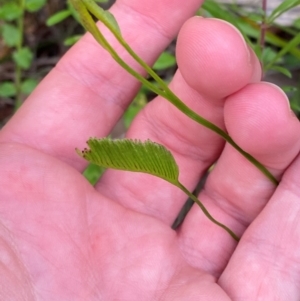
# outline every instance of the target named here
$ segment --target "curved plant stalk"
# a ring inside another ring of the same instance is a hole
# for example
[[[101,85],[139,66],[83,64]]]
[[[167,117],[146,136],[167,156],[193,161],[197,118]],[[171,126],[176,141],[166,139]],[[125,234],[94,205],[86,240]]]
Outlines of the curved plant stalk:
[[[84,28],[92,34],[95,39],[102,47],[108,51],[117,63],[133,76],[141,82],[148,88],[155,93],[161,95],[161,91],[154,85],[148,81],[141,75],[124,62],[107,41],[97,27],[90,14],[81,0],[70,0],[71,3],[78,12],[80,17],[81,22]]]
[[[179,109],[183,113],[198,123],[213,131],[219,135],[236,149],[240,153],[263,173],[273,184],[278,185],[278,181],[270,172],[267,168],[252,156],[239,147],[227,133],[217,126],[196,113],[188,107],[173,93],[162,79],[155,73],[153,69],[136,54],[126,42],[123,38],[115,18],[107,11],[105,11],[101,8],[92,0],[69,0],[78,12],[83,25],[94,37],[112,56],[123,68],[156,94],[160,95],[169,101]],[[118,55],[102,34],[91,17],[90,13],[94,15],[100,21],[109,29],[118,41],[127,51],[145,70],[157,83],[159,87],[158,88],[142,76],[123,61]]]
[[[82,151],[76,150],[79,155],[88,161],[98,165],[102,167],[134,172],[143,172],[160,178],[179,188],[198,205],[208,219],[218,226],[222,228],[229,233],[229,235],[237,241],[239,241],[239,237],[229,228],[215,219],[213,217],[199,199],[188,190],[183,184],[179,182],[179,168],[172,154],[162,145],[149,140],[142,142],[138,140],[126,139],[117,139],[113,140],[109,138],[103,138],[99,139],[91,138],[87,141],[89,148]]]
[[[227,231],[230,236],[237,241],[241,240],[240,239],[232,230],[223,224],[219,222],[215,219],[213,217],[208,211],[201,201],[184,186],[179,182],[177,183],[180,184],[176,187],[178,187],[190,197],[201,209],[208,219],[214,223],[215,224]]]

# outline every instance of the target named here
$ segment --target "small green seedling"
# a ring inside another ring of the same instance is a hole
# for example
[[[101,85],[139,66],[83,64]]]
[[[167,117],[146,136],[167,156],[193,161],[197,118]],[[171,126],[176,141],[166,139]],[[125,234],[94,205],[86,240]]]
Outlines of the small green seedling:
[[[223,224],[214,219],[199,199],[190,192],[184,185],[179,182],[179,168],[172,154],[164,146],[149,140],[142,142],[138,140],[122,139],[117,139],[113,140],[109,138],[95,139],[97,138],[92,138],[87,141],[89,149],[84,149],[83,151],[77,150],[77,153],[88,161],[103,167],[126,171],[146,173],[160,178],[176,186],[189,196],[195,203],[197,203],[209,220],[226,230],[235,240],[239,240],[238,236],[231,230]]]
[[[142,83],[145,87],[169,101],[183,113],[198,123],[206,127],[216,133],[231,145],[256,167],[273,183],[277,185],[278,181],[263,165],[252,156],[239,147],[227,133],[217,126],[204,118],[185,105],[169,88],[163,80],[155,73],[153,69],[136,54],[126,42],[121,35],[121,31],[114,16],[109,12],[102,9],[92,0],[69,0],[77,11],[83,25],[94,37],[101,46],[108,51],[117,63]],[[84,158],[89,161],[104,167],[130,171],[143,172],[157,176],[169,182],[182,190],[197,203],[207,217],[213,222],[227,231],[234,239],[238,240],[237,235],[227,227],[214,219],[200,201],[178,181],[178,168],[176,163],[170,152],[160,145],[149,141],[143,143],[126,139],[114,141],[107,139],[90,139],[88,142],[90,149],[86,149],[81,152],[77,151]],[[118,41],[124,48],[144,69],[147,73],[157,84],[154,84],[129,66],[117,53],[109,43],[96,25],[93,17],[102,22],[112,33]]]

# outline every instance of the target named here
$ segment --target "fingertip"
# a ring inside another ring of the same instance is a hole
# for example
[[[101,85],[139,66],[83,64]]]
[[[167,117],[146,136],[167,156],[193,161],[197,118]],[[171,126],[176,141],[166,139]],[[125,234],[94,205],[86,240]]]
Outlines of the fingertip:
[[[178,37],[176,54],[179,68],[185,79],[189,85],[203,95],[218,99],[223,98],[237,91],[250,82],[253,74],[253,70],[251,54],[240,32],[232,25],[224,21],[216,19],[208,19],[195,17],[188,20],[183,26]]]
[[[245,150],[253,155],[263,157],[265,154],[275,162],[268,162],[279,167],[283,161],[281,160],[282,154],[290,153],[289,159],[299,152],[300,125],[298,120],[294,116],[291,111],[288,99],[284,92],[278,86],[265,82],[250,84],[236,93],[226,99],[224,107],[224,119],[226,128],[233,140]],[[277,155],[270,156],[275,151]]]

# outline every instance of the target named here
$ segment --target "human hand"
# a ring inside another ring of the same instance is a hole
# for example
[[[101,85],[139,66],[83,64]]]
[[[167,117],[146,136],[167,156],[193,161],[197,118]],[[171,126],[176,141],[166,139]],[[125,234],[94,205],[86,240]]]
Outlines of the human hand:
[[[87,164],[75,152],[75,147],[83,147],[90,136],[103,137],[109,133],[138,89],[137,82],[118,67],[88,34],[69,52],[39,86],[12,119],[0,133],[0,259],[0,300],[190,300],[299,300],[300,232],[297,228],[299,212],[299,158],[284,172],[297,155],[300,148],[299,122],[291,113],[283,93],[273,85],[260,82],[261,72],[259,63],[232,26],[215,19],[191,18],[182,28],[178,39],[177,54],[179,69],[171,84],[171,89],[193,109],[228,132],[239,145],[268,167],[281,182],[277,190],[259,171],[213,133],[190,120],[166,101],[159,97],[147,105],[135,120],[127,134],[131,138],[150,139],[163,144],[172,151],[180,168],[181,182],[192,190],[205,170],[219,158],[200,196],[201,200],[215,218],[228,226],[243,237],[238,245],[224,230],[211,223],[195,205],[179,230],[174,232],[170,226],[185,201],[183,193],[162,180],[147,175],[108,170],[94,189],[81,174]],[[113,10],[126,40],[147,62],[153,62],[174,36],[183,22],[195,11],[201,1],[189,0],[182,5],[180,1],[155,1],[123,0],[116,3]]]

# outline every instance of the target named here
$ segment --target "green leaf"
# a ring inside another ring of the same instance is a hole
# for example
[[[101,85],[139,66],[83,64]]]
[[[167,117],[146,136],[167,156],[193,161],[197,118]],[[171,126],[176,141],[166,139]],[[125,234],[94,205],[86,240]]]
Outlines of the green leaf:
[[[271,70],[274,70],[279,72],[285,75],[290,78],[292,78],[292,76],[291,72],[287,69],[283,67],[279,66],[273,66],[269,69]]]
[[[118,139],[114,140],[107,138],[100,139],[92,138],[87,141],[87,143],[90,149],[84,149],[82,152],[77,150],[78,154],[90,162],[91,162],[103,167],[135,172],[141,172],[153,175],[163,179],[173,184],[178,185],[179,169],[171,153],[163,146],[157,143],[152,142],[149,140],[142,142],[137,140],[123,139]]]
[[[26,0],[25,3],[25,9],[30,12],[35,12],[39,10],[46,4],[46,0]]]
[[[267,23],[269,24],[273,23],[275,19],[276,19],[285,12],[296,6],[300,4],[300,0],[285,0],[275,8],[267,19]]]
[[[7,81],[0,84],[0,97],[11,97],[16,95],[16,93],[17,93],[15,84],[12,82]]]
[[[213,218],[202,203],[178,181],[179,173],[179,169],[172,155],[164,146],[149,140],[142,142],[138,140],[124,139],[111,140],[110,138],[101,138],[103,139],[90,138],[87,143],[90,149],[85,149],[82,151],[76,150],[78,154],[90,162],[103,167],[135,172],[141,172],[153,175],[163,179],[178,187],[196,202],[208,219],[228,232],[235,240],[239,240],[238,236],[226,226]]]
[[[295,20],[293,24],[294,27],[299,30],[300,28],[300,18],[299,18]]]
[[[173,66],[176,64],[176,60],[174,55],[173,55],[168,52],[163,52],[153,66],[153,69],[156,70],[162,70]]]
[[[114,16],[108,11],[103,9],[99,6],[92,0],[82,0],[86,7],[90,12],[92,14],[99,20],[107,26],[112,28],[116,31],[121,35],[121,32],[118,24]]]
[[[300,108],[300,91],[297,87],[296,90],[297,91],[286,91],[285,89],[285,92],[290,94],[292,95],[289,95],[290,102],[292,110],[299,116]],[[290,93],[291,92],[293,93]]]
[[[267,42],[275,46],[280,48],[285,47],[288,42],[280,37],[274,34],[270,31],[266,31],[266,38],[265,36],[266,42]],[[259,32],[258,28],[255,28],[251,26],[251,25],[244,22],[239,22],[239,27],[243,33],[247,35],[252,38],[256,39],[258,38],[260,33]],[[300,50],[296,48],[292,48],[289,52],[294,56],[299,59],[300,59]]]
[[[50,27],[61,22],[70,16],[71,16],[71,11],[69,10],[62,10],[49,17],[46,21],[46,25]]]
[[[71,46],[75,44],[82,36],[83,35],[73,35],[73,36],[66,38],[63,43],[64,43],[65,46]]]
[[[21,33],[17,27],[13,25],[9,24],[4,24],[2,28],[2,33],[5,44],[10,47],[17,46],[19,42],[21,37]]]
[[[294,38],[290,40],[276,55],[273,59],[269,61],[269,63],[266,67],[266,69],[270,69],[274,63],[278,62],[278,60],[293,49],[295,49],[299,46],[300,42],[300,33],[299,33],[293,37]]]
[[[15,20],[20,16],[22,15],[22,11],[21,7],[16,4],[17,3],[11,2],[13,3],[6,3],[1,7],[0,8],[0,19],[4,19],[6,21],[11,21]]]
[[[273,48],[269,47],[266,46],[263,50],[261,56],[261,60],[263,64],[264,65],[268,64],[270,61],[274,60],[277,54],[277,53]],[[260,47],[259,44],[258,47]]]
[[[262,22],[264,15],[263,11],[259,12],[261,11],[256,11],[253,13],[248,13],[247,16],[247,21],[250,20],[254,22],[259,24],[260,23]]]
[[[77,150],[78,154],[90,162],[103,167],[129,171],[147,173],[163,179],[173,184],[179,188],[196,202],[204,213],[212,222],[226,230],[234,239],[239,240],[239,239],[235,233],[227,227],[213,218],[202,203],[178,181],[179,173],[179,169],[172,155],[164,146],[149,140],[143,142],[136,140],[125,139],[117,140],[112,140],[108,138],[97,139],[95,138],[90,138],[87,143],[90,149],[85,149],[82,151]]]
[[[34,90],[38,83],[38,81],[34,79],[29,79],[31,78],[24,80],[21,85],[21,90],[23,94],[28,95]]]
[[[125,112],[123,116],[124,123],[126,128],[128,129],[134,118],[141,110],[143,108],[144,108],[147,103],[147,99],[145,94],[141,92],[138,94]]]
[[[21,68],[27,70],[25,69],[29,69],[30,66],[33,58],[33,54],[29,48],[28,47],[24,47],[13,53],[13,58],[16,64]]]
[[[137,55],[130,47],[118,32],[109,24],[105,20],[103,22],[113,34],[120,43],[125,49],[144,69],[156,82],[159,86],[159,88],[149,81],[143,76],[127,64],[118,54],[109,42],[105,38],[94,23],[93,19],[87,9],[88,8],[98,19],[97,11],[93,6],[89,7],[91,1],[85,0],[69,0],[79,13],[82,23],[85,27],[94,37],[98,42],[101,45],[109,52],[118,64],[126,70],[143,84],[159,95],[160,95],[168,100],[186,115],[195,121],[213,131],[222,137],[252,163],[276,185],[278,185],[278,181],[270,172],[266,167],[262,165],[259,161],[239,147],[225,131],[196,113],[188,107],[174,94],[160,77],[154,72],[152,68]]]
[[[93,35],[96,40],[104,49],[108,49],[108,44],[96,25],[92,17],[86,7],[82,0],[70,0],[69,1],[75,9],[76,10],[78,14],[83,27]]]
[[[294,114],[299,114],[300,110],[300,105],[296,103],[292,102],[291,103],[291,109],[296,113]]]
[[[286,93],[295,92],[299,89],[297,87],[293,86],[281,86],[281,89]]]
[[[80,24],[81,24],[81,21],[78,13],[74,6],[72,4],[70,0],[67,0],[67,7],[74,19]]]
[[[105,170],[104,168],[92,163],[90,163],[83,173],[84,177],[93,185],[95,185]]]

